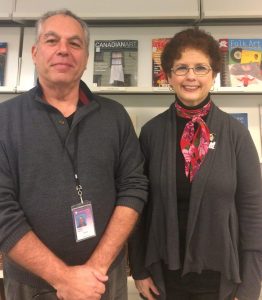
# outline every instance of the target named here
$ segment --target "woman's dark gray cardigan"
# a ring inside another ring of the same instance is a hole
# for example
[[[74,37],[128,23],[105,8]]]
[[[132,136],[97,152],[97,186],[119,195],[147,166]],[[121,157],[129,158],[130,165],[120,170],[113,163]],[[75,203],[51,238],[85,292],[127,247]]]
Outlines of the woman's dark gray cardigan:
[[[161,262],[165,262],[171,270],[183,269],[183,274],[190,272],[200,272],[205,269],[221,272],[220,296],[218,300],[224,300],[236,290],[236,297],[242,300],[257,300],[260,292],[262,272],[262,195],[260,165],[257,152],[249,132],[245,127],[213,104],[207,119],[207,123],[211,133],[215,135],[215,144],[214,149],[209,149],[208,153],[192,183],[186,241],[186,249],[184,265],[180,266],[176,192],[176,115],[172,104],[169,109],[148,122],[142,129],[140,138],[142,147],[146,160],[146,169],[150,182],[150,188],[149,201],[141,221],[130,242],[130,260],[133,277],[137,279],[145,278],[148,274],[152,277],[163,295],[160,299],[165,299],[165,292],[161,266]]]

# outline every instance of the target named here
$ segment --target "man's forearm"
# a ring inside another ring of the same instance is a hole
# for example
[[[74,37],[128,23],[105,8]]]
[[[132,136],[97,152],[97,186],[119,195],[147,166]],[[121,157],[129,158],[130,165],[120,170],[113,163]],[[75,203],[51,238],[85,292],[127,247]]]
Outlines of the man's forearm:
[[[33,232],[29,232],[9,251],[8,256],[17,263],[45,280],[57,290],[57,298],[67,300],[90,299],[99,299],[105,290],[105,283],[108,278],[94,269],[86,265],[78,266],[68,266],[51,252],[37,237]]]
[[[98,245],[90,258],[87,263],[101,272],[106,274],[110,266],[121,250],[125,242],[132,231],[137,221],[139,214],[135,210],[128,207],[121,206],[117,206],[114,211],[109,223]]]
[[[14,247],[8,252],[8,256],[15,262],[36,275],[42,278],[48,282],[53,286],[58,282],[67,269],[67,267],[63,261],[62,261],[51,252],[39,239],[32,231],[30,231],[18,241]]]

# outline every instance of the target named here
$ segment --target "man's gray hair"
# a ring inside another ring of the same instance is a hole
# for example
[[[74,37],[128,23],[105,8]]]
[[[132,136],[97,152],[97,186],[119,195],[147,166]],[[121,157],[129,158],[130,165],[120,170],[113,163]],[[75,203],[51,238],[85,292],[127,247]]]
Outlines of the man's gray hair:
[[[57,10],[49,11],[44,14],[40,17],[36,23],[35,27],[36,31],[36,45],[38,42],[41,34],[42,28],[43,23],[49,18],[53,16],[60,15],[72,17],[74,19],[80,24],[84,32],[85,41],[87,52],[88,54],[89,50],[89,38],[90,40],[89,30],[87,24],[80,18],[72,12],[70,10],[64,9],[59,9],[61,10]]]

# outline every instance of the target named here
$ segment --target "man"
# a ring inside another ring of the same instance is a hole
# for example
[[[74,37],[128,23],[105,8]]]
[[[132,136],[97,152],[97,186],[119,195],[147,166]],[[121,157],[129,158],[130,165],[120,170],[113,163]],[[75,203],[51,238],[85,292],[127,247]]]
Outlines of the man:
[[[88,56],[88,30],[84,22],[68,10],[48,12],[37,22],[37,40],[32,49],[32,55],[38,74],[39,81],[34,89],[0,105],[0,248],[5,254],[5,289],[7,300],[42,299],[84,300],[93,299],[126,299],[126,278],[123,246],[133,228],[146,200],[147,188],[147,181],[142,172],[142,159],[138,142],[127,114],[121,105],[111,100],[94,95],[80,79],[86,67]],[[80,215],[86,215],[87,224],[78,229],[77,222]]]

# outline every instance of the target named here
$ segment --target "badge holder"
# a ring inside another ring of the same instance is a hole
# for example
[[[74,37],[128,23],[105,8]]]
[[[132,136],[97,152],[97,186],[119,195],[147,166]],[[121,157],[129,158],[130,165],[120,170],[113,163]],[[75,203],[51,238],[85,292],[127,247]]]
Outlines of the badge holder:
[[[76,186],[77,193],[81,201],[79,204],[71,206],[71,210],[73,219],[74,229],[75,234],[76,242],[79,242],[83,240],[91,238],[96,236],[96,235],[93,212],[92,205],[90,201],[83,201],[82,196],[82,187],[80,184]]]

